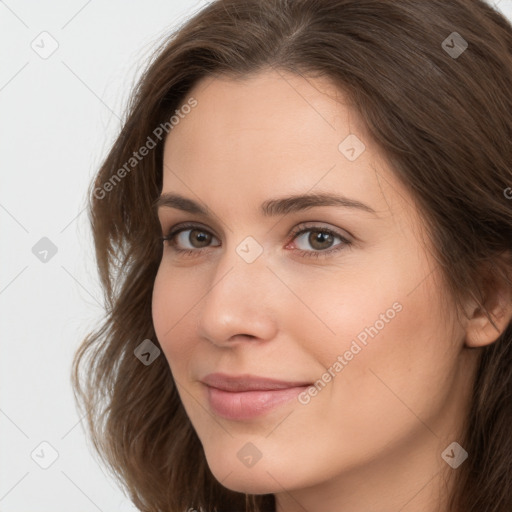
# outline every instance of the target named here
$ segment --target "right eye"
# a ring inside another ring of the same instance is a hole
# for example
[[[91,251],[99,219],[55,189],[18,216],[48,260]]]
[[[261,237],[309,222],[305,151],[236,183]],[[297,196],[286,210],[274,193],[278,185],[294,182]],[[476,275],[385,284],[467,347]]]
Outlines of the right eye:
[[[167,235],[161,238],[162,242],[167,242],[174,252],[185,254],[199,253],[211,243],[212,239],[216,239],[216,237],[199,225],[193,224],[179,225],[181,226],[171,228],[171,229]],[[187,247],[187,243],[191,245],[191,247]],[[181,248],[178,246],[183,246],[186,248]]]

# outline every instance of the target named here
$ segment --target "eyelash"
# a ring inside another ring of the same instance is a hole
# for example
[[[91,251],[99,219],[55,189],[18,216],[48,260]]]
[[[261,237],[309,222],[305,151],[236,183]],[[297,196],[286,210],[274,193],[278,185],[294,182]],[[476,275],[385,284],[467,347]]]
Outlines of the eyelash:
[[[334,248],[321,251],[317,250],[308,251],[300,249],[296,250],[301,256],[309,258],[320,258],[327,257],[351,245],[350,241],[338,233],[330,229],[317,226],[312,226],[304,227],[304,224],[300,224],[294,229],[290,235],[292,240],[304,233],[311,231],[315,231],[321,233],[326,233],[340,239],[342,243],[338,244]],[[210,232],[198,224],[190,223],[185,223],[176,228],[172,228],[166,236],[159,237],[162,243],[168,242],[173,251],[184,256],[197,256],[202,253],[203,249],[182,249],[176,248],[173,242],[174,237],[183,231],[190,229],[196,229],[201,230],[213,236]]]

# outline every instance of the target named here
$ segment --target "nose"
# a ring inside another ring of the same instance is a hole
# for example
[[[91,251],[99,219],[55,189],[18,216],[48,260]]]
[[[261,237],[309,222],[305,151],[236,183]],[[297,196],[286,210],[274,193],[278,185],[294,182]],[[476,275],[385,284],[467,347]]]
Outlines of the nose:
[[[255,261],[249,263],[240,256],[235,247],[226,248],[219,259],[212,276],[205,291],[205,295],[197,309],[197,323],[199,336],[218,346],[229,346],[242,341],[270,340],[275,336],[277,328],[276,318],[278,305],[277,295],[279,291],[277,278],[266,266],[267,262],[264,251]]]

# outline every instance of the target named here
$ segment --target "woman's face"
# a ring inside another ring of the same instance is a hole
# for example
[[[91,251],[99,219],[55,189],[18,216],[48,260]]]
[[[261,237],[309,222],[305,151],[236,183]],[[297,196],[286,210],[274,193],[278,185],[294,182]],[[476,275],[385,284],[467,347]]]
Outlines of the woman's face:
[[[157,336],[172,371],[184,407],[202,443],[210,469],[225,488],[248,493],[276,493],[282,502],[318,503],[319,494],[341,505],[364,493],[369,506],[378,507],[375,496],[390,498],[390,484],[403,490],[391,497],[402,505],[421,491],[424,496],[433,477],[446,465],[440,453],[458,437],[457,429],[464,419],[474,361],[466,357],[463,327],[457,322],[453,302],[449,300],[412,197],[397,180],[341,95],[324,79],[307,80],[296,75],[266,71],[242,81],[221,77],[200,82],[191,93],[198,103],[171,131],[165,143],[163,194],[181,195],[187,200],[163,202],[158,212],[164,235],[182,226],[183,230],[165,243],[153,293],[153,318]],[[313,194],[345,198],[314,204],[314,200],[291,198]],[[207,213],[192,212],[191,204],[196,203]]]

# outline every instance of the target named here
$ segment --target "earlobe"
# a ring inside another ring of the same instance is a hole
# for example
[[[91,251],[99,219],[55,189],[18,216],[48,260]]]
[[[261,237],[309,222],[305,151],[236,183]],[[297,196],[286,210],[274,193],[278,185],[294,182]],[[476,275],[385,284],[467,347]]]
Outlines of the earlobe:
[[[484,306],[487,310],[488,316],[481,306],[473,304],[472,310],[470,310],[466,327],[466,346],[474,348],[483,347],[494,343],[506,329],[512,320],[512,284],[506,279],[497,279],[496,277],[488,282]]]

